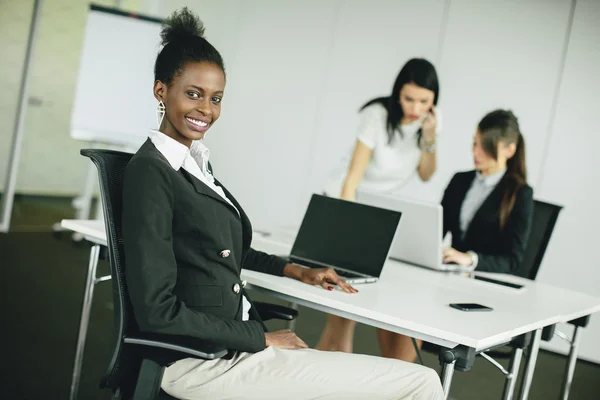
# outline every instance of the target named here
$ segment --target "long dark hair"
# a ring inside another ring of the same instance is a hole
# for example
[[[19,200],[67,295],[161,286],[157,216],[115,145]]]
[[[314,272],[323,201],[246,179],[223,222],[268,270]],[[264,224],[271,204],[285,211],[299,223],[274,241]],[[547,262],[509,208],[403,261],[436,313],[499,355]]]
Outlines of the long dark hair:
[[[516,144],[516,150],[513,156],[507,160],[507,170],[502,180],[505,188],[505,192],[499,209],[500,227],[504,227],[513,208],[516,198],[518,192],[521,187],[527,184],[527,175],[525,154],[526,152],[524,139],[519,127],[518,118],[509,110],[504,110],[498,109],[487,114],[480,122],[478,126],[482,141],[482,145],[485,152],[497,160],[497,155],[498,143],[501,142],[506,145],[511,144]]]
[[[170,86],[174,77],[181,73],[186,63],[191,62],[209,62],[215,64],[225,73],[225,69],[222,57],[215,47],[203,37],[205,29],[201,20],[186,7],[172,13],[164,22],[161,33],[161,43],[163,46],[157,57],[154,70],[155,74],[155,80],[159,80]]]
[[[399,93],[403,86],[408,83],[413,83],[419,86],[434,92],[434,105],[437,105],[439,97],[439,85],[437,73],[433,64],[426,60],[421,58],[412,58],[401,69],[394,83],[391,95],[387,97],[381,97],[371,100],[361,107],[360,111],[373,104],[378,103],[382,104],[388,111],[387,122],[387,132],[390,143],[397,131],[403,138],[403,134],[400,128],[400,122],[403,116],[402,108],[399,102]],[[421,131],[420,129],[416,140],[420,141]]]

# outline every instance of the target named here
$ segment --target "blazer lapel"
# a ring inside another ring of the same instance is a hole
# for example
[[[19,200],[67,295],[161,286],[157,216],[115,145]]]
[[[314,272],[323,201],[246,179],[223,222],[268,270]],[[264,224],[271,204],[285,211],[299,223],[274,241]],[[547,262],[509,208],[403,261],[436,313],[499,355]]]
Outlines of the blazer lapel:
[[[207,196],[215,200],[220,202],[229,208],[235,215],[241,219],[243,240],[243,246],[245,249],[249,248],[252,240],[252,227],[249,219],[237,201],[225,187],[215,178],[215,184],[222,188],[226,196],[231,202],[233,206],[212,189],[204,183],[182,168],[180,169],[186,178],[193,186],[197,193]]]
[[[215,178],[215,183],[222,188],[224,192],[227,197],[233,204],[237,209],[242,222],[243,242],[244,248],[249,248],[252,240],[252,226],[250,221],[248,217],[240,205],[231,193],[227,190],[225,186],[223,185]]]
[[[192,184],[196,192],[202,195],[207,196],[215,200],[220,202],[229,208],[237,215],[237,213],[233,207],[222,197],[212,189],[203,182],[185,170],[186,169],[181,168],[180,170],[188,181]],[[227,196],[230,200],[232,199],[228,196]]]
[[[225,200],[205,184],[187,171],[182,167],[178,170],[184,177],[187,180],[191,183],[197,193],[210,197],[225,204],[226,205],[231,208],[231,205],[225,201]],[[148,151],[153,153],[155,157],[157,157],[170,165],[170,164],[166,157],[157,149],[149,138],[148,138],[144,144],[141,147],[139,151]]]

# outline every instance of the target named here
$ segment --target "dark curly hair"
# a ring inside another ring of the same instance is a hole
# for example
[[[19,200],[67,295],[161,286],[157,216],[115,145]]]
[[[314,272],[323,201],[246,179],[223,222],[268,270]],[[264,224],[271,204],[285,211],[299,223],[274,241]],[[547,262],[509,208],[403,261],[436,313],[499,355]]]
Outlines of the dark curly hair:
[[[177,76],[183,69],[185,64],[189,62],[206,62],[215,63],[225,74],[225,69],[222,57],[215,47],[211,44],[203,37],[205,29],[201,20],[185,6],[169,16],[164,22],[161,34],[161,43],[163,46],[157,57],[154,68],[155,80],[159,80],[168,85],[172,83],[173,78]]]

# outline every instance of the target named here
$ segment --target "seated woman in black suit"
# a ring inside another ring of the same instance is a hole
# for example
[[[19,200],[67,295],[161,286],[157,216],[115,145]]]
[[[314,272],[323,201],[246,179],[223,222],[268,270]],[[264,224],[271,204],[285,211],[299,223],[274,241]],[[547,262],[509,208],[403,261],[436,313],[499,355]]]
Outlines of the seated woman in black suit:
[[[202,23],[185,8],[168,19],[162,33],[163,45],[155,64],[154,95],[158,102],[159,127],[133,156],[125,171],[122,220],[127,283],[135,317],[140,329],[145,332],[189,336],[222,344],[230,350],[229,357],[215,360],[184,358],[176,361],[167,368],[162,379],[162,388],[174,397],[185,399],[294,399],[443,399],[439,378],[433,370],[417,365],[371,356],[324,352],[308,349],[305,343],[290,331],[265,332],[243,287],[240,275],[241,267],[276,275],[291,277],[309,284],[327,287],[333,282],[348,292],[356,292],[330,269],[305,269],[251,248],[252,232],[250,221],[237,201],[213,175],[208,163],[209,151],[201,141],[220,115],[225,86],[224,64],[219,52],[204,38]]]
[[[533,202],[533,191],[526,181],[525,142],[519,128],[518,120],[511,111],[495,110],[486,115],[479,124],[473,143],[474,171],[456,173],[445,190],[442,202],[444,219],[444,234],[449,231],[452,233],[452,247],[444,250],[444,262],[454,262],[461,265],[474,267],[479,271],[484,271],[522,275],[520,268],[531,226]]]
[[[525,142],[519,128],[518,120],[512,112],[503,110],[495,110],[486,115],[479,124],[473,142],[474,171],[456,173],[446,189],[442,200],[444,220],[444,234],[449,231],[452,233],[452,247],[443,250],[444,262],[453,262],[466,266],[474,266],[476,270],[518,274],[526,243],[530,232],[533,201],[533,191],[526,181]],[[415,360],[417,355],[410,337],[390,332],[386,332],[387,343],[384,356],[411,362]],[[421,340],[416,341],[421,346]]]

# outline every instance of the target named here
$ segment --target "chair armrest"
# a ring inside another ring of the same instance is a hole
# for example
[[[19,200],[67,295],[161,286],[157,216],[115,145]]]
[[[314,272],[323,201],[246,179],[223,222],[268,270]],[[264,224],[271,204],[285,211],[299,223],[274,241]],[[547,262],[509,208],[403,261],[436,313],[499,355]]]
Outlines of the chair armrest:
[[[553,337],[556,330],[556,325],[549,325],[551,326],[544,327],[542,331],[542,333],[541,340],[545,341],[549,341],[552,340]]]
[[[194,338],[175,335],[154,334],[146,333],[141,333],[133,337],[124,337],[124,343],[134,345],[144,346],[149,349],[165,350],[182,353],[192,357],[210,360],[224,357],[229,352],[224,346]]]
[[[440,352],[441,346],[424,341],[422,343],[421,351],[422,350],[429,353],[436,354],[436,355]]]
[[[505,343],[498,346],[493,347],[493,349],[489,349],[484,352],[493,358],[508,359],[512,357],[512,353],[513,349],[510,343]],[[429,353],[436,354],[440,354],[441,346],[430,343],[424,341],[422,345],[422,351]],[[506,346],[510,346],[510,348],[506,348]]]
[[[588,324],[590,320],[590,315],[586,315],[588,316],[581,317],[577,319],[569,321],[568,322],[568,323],[577,327],[587,327]]]
[[[125,338],[124,342],[128,344],[143,345],[143,346],[159,348],[167,350],[175,351],[187,354],[195,357],[204,359],[211,360],[223,357],[227,354],[227,350],[221,350],[215,353],[209,353],[173,344],[145,339],[135,338]]]
[[[268,303],[258,302],[253,302],[253,305],[258,313],[262,321],[267,321],[273,319],[285,320],[290,321],[295,319],[298,315],[298,311],[288,307]]]

